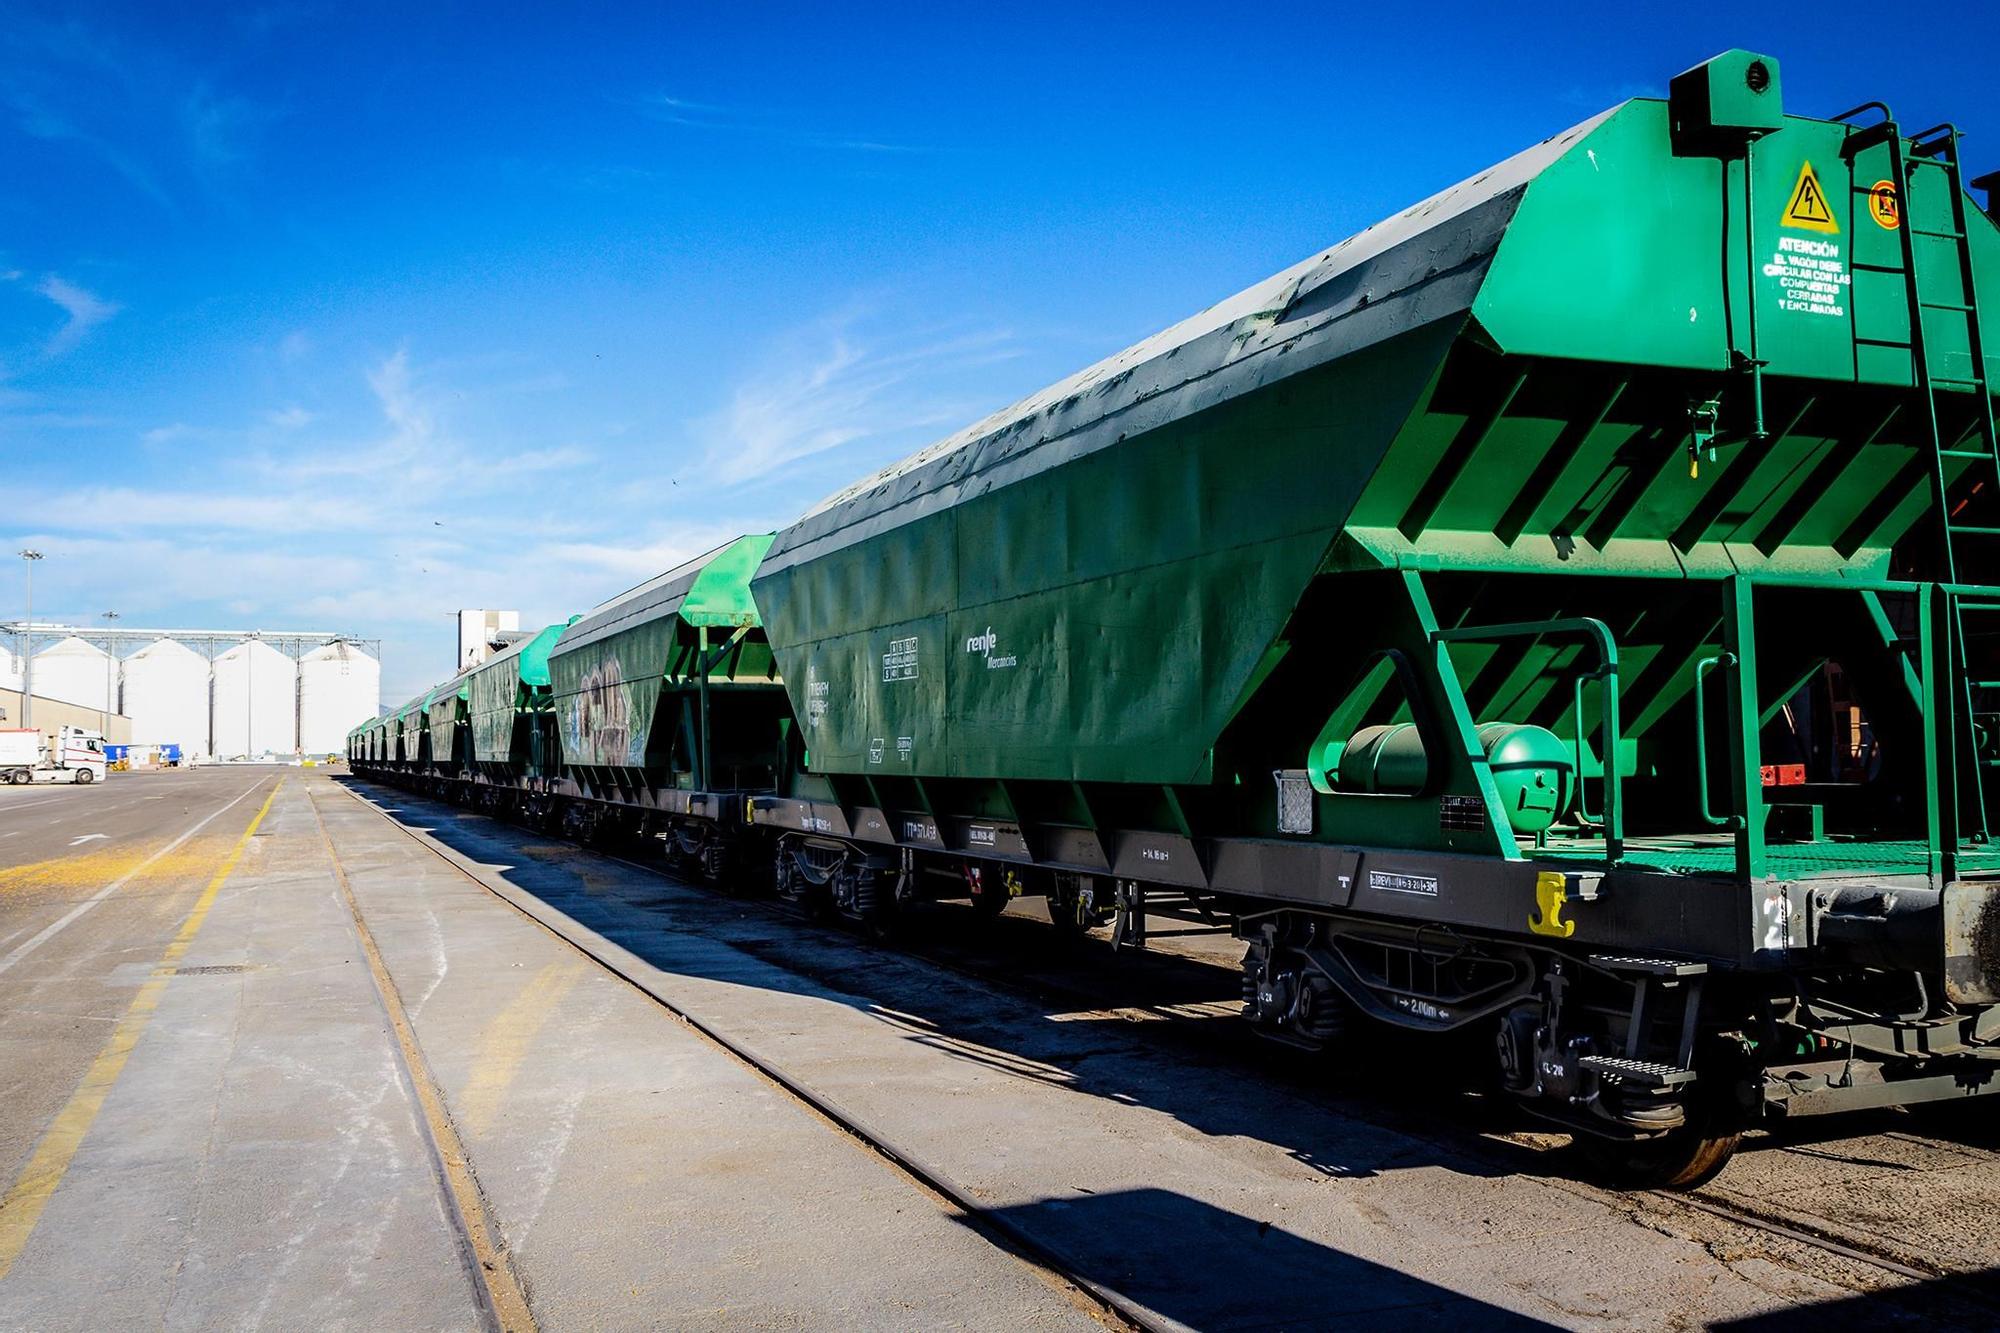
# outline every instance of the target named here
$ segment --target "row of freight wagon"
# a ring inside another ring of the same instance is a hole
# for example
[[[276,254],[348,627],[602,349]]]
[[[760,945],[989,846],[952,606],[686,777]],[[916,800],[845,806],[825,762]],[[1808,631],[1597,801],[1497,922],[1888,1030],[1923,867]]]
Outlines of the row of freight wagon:
[[[1777,60],[1736,50],[1674,78],[1668,98],[1626,101],[836,495],[781,532],[743,537],[539,635],[349,736],[354,769],[574,836],[656,839],[678,865],[871,923],[920,898],[1042,896],[1061,929],[1113,923],[1128,944],[1162,911],[1220,925],[1242,938],[1245,1018],[1260,1033],[1350,1059],[1353,1029],[1385,1024],[1407,1033],[1413,1059],[1480,1057],[1499,1084],[1634,1180],[1687,1185],[1719,1170],[1745,1129],[1767,1119],[1983,1096],[2000,1086],[2000,476],[1983,308],[2000,308],[2000,230],[1968,197],[1952,126],[1907,132],[1877,103],[1829,119],[1786,114]]]

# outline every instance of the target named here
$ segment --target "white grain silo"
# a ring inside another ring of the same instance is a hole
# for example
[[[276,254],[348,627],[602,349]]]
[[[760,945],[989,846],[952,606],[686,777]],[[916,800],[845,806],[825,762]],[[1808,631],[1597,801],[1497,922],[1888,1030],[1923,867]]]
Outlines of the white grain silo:
[[[290,755],[296,750],[296,702],[297,670],[293,660],[261,640],[250,640],[233,646],[214,660],[212,730],[214,754],[217,758],[254,757],[265,754]]]
[[[122,711],[132,720],[132,742],[144,745],[179,744],[185,756],[207,755],[209,744],[210,710],[209,659],[179,643],[163,638],[147,645],[123,661]]]
[[[37,697],[75,704],[94,711],[108,710],[110,694],[115,690],[112,659],[104,651],[75,636],[68,636],[33,655],[33,687]]]
[[[344,754],[348,730],[377,714],[379,702],[380,663],[352,643],[335,641],[308,652],[299,662],[299,750],[308,755]]]

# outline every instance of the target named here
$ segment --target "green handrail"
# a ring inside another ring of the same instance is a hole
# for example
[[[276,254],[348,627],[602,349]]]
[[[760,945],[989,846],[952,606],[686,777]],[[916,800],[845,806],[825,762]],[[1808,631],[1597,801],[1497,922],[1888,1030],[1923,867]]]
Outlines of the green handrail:
[[[1733,668],[1738,664],[1735,653],[1724,652],[1717,655],[1701,659],[1696,663],[1694,673],[1694,700],[1697,737],[1696,749],[1699,797],[1699,812],[1706,823],[1712,826],[1734,830],[1743,827],[1742,817],[1734,814],[1719,816],[1711,813],[1707,757],[1707,730],[1703,687],[1707,674],[1718,665],[1725,665]]]

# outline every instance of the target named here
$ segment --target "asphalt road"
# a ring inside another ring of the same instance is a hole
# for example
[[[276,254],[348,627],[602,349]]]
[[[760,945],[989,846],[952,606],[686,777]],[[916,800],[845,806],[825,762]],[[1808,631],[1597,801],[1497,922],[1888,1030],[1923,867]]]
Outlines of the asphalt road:
[[[111,774],[105,783],[85,786],[0,787],[0,1164],[23,1161],[33,1140],[70,1097],[133,996],[131,989],[112,980],[148,966],[168,947],[200,893],[280,773],[275,768],[241,768]]]

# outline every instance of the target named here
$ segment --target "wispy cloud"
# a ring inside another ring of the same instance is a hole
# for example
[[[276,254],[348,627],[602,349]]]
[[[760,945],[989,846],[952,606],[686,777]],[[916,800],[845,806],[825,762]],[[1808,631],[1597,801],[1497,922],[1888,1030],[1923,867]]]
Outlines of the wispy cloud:
[[[59,356],[74,348],[93,328],[114,316],[122,308],[119,304],[106,300],[55,274],[49,274],[37,287],[37,291],[63,309],[67,321],[45,342],[44,351],[48,356]]]
[[[145,429],[140,436],[145,445],[157,447],[187,439],[210,435],[215,433],[182,421]]]
[[[407,348],[400,348],[367,374],[368,385],[378,400],[383,415],[394,429],[399,442],[421,444],[434,438],[437,430],[436,417],[429,404],[415,389]]]
[[[324,401],[255,411],[231,426],[177,420],[146,433],[167,448],[197,442],[209,462],[202,483],[107,484],[80,470],[67,482],[28,484],[13,493],[24,513],[74,517],[46,536],[50,606],[102,600],[112,588],[125,615],[246,625],[299,624],[384,638],[387,694],[413,691],[448,669],[451,654],[442,619],[460,605],[517,606],[531,620],[575,611],[697,549],[677,524],[624,500],[615,487],[593,487],[584,474],[597,460],[585,443],[491,438],[483,427],[515,392],[513,381],[461,379],[399,347],[352,371],[344,402],[331,385],[318,389]],[[599,544],[599,552],[561,560],[548,553],[572,543]],[[118,540],[99,537],[105,515],[115,516]],[[588,507],[568,502],[579,493],[591,497]]]
[[[904,450],[925,441],[913,436],[959,424],[977,414],[964,382],[967,372],[1020,355],[1015,339],[1006,330],[896,332],[880,321],[849,314],[812,325],[783,340],[762,365],[734,386],[725,407],[695,423],[695,434],[706,442],[706,475],[715,482],[734,484],[772,475],[803,460],[866,441]]]
[[[678,524],[672,536],[623,544],[592,542],[549,542],[538,548],[537,555],[552,567],[586,576],[577,582],[588,585],[591,571],[601,571],[622,581],[626,586],[649,579],[742,534],[743,523]],[[620,591],[598,582],[598,602],[613,600]]]
[[[49,142],[70,142],[85,150],[107,166],[136,189],[169,210],[173,208],[173,201],[153,171],[136,156],[107,137],[83,128],[69,115],[25,92],[16,91],[8,97],[17,128],[29,137]]]
[[[888,140],[811,123],[808,113],[786,109],[735,107],[699,102],[660,93],[643,98],[637,104],[647,116],[662,123],[692,130],[712,131],[755,138],[806,148],[863,153],[908,154],[931,151],[924,146]]]
[[[210,168],[231,166],[248,158],[251,134],[269,118],[264,111],[244,98],[217,91],[204,81],[196,84],[181,101],[180,118],[187,145],[196,163]]]
[[[253,159],[258,131],[280,113],[219,84],[165,44],[120,39],[109,23],[45,22],[30,14],[10,14],[0,33],[0,64],[9,78],[0,105],[21,135],[50,144],[68,145],[102,165],[169,212],[180,212],[178,196],[198,192],[226,205],[226,176]],[[220,51],[212,44],[202,57],[204,67],[240,63],[265,42],[265,34],[251,27]]]

